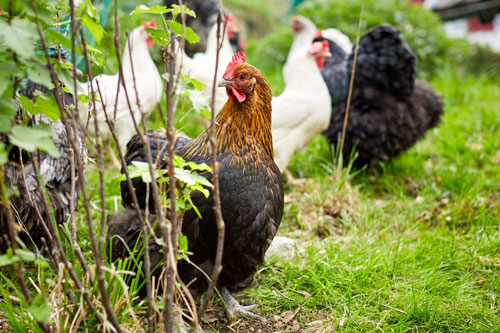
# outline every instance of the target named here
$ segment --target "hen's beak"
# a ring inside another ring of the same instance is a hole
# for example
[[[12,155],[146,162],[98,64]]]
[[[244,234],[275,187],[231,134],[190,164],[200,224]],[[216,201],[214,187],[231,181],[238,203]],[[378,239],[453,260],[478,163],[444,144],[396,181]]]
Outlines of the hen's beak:
[[[328,58],[332,57],[332,56],[331,52],[327,51],[325,51],[322,55],[323,57],[327,57]]]
[[[224,78],[220,81],[219,81],[217,86],[220,87],[231,87],[234,83],[234,81],[232,81],[228,78],[230,77],[226,77]]]

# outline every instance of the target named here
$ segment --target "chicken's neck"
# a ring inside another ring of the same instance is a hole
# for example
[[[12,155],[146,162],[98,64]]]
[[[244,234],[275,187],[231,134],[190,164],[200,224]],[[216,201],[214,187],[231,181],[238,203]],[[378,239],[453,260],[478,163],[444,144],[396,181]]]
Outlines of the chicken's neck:
[[[252,95],[248,97],[246,101],[242,103],[232,100],[228,100],[216,117],[216,130],[217,150],[218,154],[229,152],[234,155],[238,155],[247,154],[254,155],[258,154],[259,147],[272,161],[274,157],[271,129],[271,92],[266,83],[258,82]],[[191,156],[198,155],[209,155],[209,137],[210,129],[208,129],[184,148],[184,158]]]
[[[124,49],[122,61],[124,70],[124,75],[127,76],[127,74],[131,75],[132,71],[132,64],[135,76],[137,76],[151,70],[156,69],[155,65],[152,59],[145,41],[135,41],[132,39],[127,41]]]

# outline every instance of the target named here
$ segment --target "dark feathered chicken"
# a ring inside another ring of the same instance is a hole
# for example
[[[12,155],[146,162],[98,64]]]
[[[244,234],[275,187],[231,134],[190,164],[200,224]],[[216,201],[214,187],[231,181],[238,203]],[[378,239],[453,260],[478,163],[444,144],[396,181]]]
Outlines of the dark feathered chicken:
[[[399,35],[399,31],[385,24],[372,29],[360,39],[353,91],[343,153],[346,162],[354,146],[358,154],[355,164],[359,166],[367,164],[373,166],[378,160],[389,160],[408,148],[423,136],[428,129],[433,127],[439,122],[443,107],[440,97],[434,93],[432,89],[420,81],[415,81],[416,71],[416,57]],[[325,59],[321,71],[332,98],[332,114],[329,127],[324,133],[330,144],[337,145],[340,141],[344,121],[349,84],[354,54],[347,55],[335,42],[320,34],[314,41],[328,40],[332,57]],[[318,58],[319,65],[323,60]]]
[[[265,253],[276,233],[280,223],[283,211],[283,186],[280,172],[273,160],[273,151],[271,129],[271,91],[260,71],[248,64],[244,63],[245,57],[238,53],[229,65],[219,85],[225,87],[229,98],[218,114],[216,120],[217,153],[219,165],[221,204],[222,213],[226,225],[224,249],[222,262],[223,268],[218,281],[219,286],[232,314],[242,314],[256,318],[247,308],[239,306],[228,292],[249,285],[258,266],[263,263]],[[210,275],[216,252],[217,234],[211,188],[208,199],[201,192],[192,193],[192,200],[201,213],[202,220],[191,210],[184,214],[182,232],[188,237],[188,249],[194,254],[190,259]],[[187,161],[199,163],[209,163],[211,157],[207,130],[195,139],[190,140],[184,137],[176,142],[177,153]],[[135,211],[130,209],[111,219],[107,239],[114,235],[119,235],[131,245],[135,244],[141,223],[137,218]],[[179,273],[184,282],[191,283],[190,288],[202,292],[207,288],[207,280],[196,268],[182,260],[178,267]],[[140,140],[136,136],[128,143],[127,164],[134,160],[144,160],[145,152]],[[166,142],[165,134],[160,131],[149,131],[148,136],[154,155],[161,153]],[[112,259],[127,256],[127,251],[116,237],[112,242],[113,247]],[[145,208],[144,195],[146,191],[145,184],[138,179],[135,183],[136,191],[140,197],[141,208]],[[123,203],[127,208],[132,206],[127,186],[122,186],[122,195]],[[152,252],[152,268],[162,257]],[[206,174],[207,179],[211,179],[211,174]]]
[[[38,151],[31,154],[35,163],[34,166],[27,152],[15,146],[9,151],[8,162],[4,166],[4,177],[6,185],[12,188],[17,188],[19,194],[10,197],[11,202],[15,217],[20,224],[24,232],[20,234],[20,239],[31,247],[40,245],[40,237],[47,237],[35,208],[37,208],[46,224],[51,220],[45,209],[37,183],[35,169],[39,165],[38,171],[42,178],[49,196],[54,215],[57,223],[62,223],[67,220],[70,209],[71,172],[68,139],[65,126],[61,120],[54,122],[44,115],[40,114],[29,118],[28,125],[44,123],[48,124],[52,127],[54,134],[54,143],[61,156],[56,158],[44,152]],[[32,81],[28,81],[25,88],[18,93],[31,99],[36,103],[34,92],[38,90],[45,93],[50,91],[47,87],[36,84]],[[3,240],[3,235],[7,234],[7,227],[5,217],[0,215],[0,232],[2,236],[0,240],[0,249],[5,247]],[[64,93],[64,100],[67,105],[75,104],[71,94]],[[82,147],[83,137],[82,133],[77,133],[75,146]],[[23,113],[19,109],[17,116],[18,121],[23,121]],[[8,145],[7,135],[2,135],[2,141]],[[24,166],[24,176],[21,167],[21,161]]]
[[[193,44],[186,43],[185,48],[186,54],[191,57],[196,53],[205,52],[207,45],[206,45],[210,28],[216,23],[219,10],[216,0],[184,0],[183,4],[196,13],[196,18],[186,15],[186,25],[192,28],[200,38],[200,42]],[[232,47],[235,53],[244,51],[245,46],[234,17],[227,9],[223,9],[227,19],[228,19],[227,28],[228,36]],[[164,0],[164,5],[169,6],[179,3],[179,0]]]

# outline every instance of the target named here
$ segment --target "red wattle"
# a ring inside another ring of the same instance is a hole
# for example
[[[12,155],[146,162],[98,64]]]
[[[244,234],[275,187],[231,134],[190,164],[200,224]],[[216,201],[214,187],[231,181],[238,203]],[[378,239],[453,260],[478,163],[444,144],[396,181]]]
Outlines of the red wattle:
[[[315,58],[318,68],[322,69],[321,68],[323,67],[324,63],[324,57],[317,57]]]
[[[146,42],[147,43],[147,47],[149,47],[149,48],[153,46],[155,43],[152,38],[153,37],[149,37]]]
[[[237,88],[233,87],[232,90],[232,92],[236,98],[237,98],[240,103],[244,102],[246,99],[246,95],[238,90]]]

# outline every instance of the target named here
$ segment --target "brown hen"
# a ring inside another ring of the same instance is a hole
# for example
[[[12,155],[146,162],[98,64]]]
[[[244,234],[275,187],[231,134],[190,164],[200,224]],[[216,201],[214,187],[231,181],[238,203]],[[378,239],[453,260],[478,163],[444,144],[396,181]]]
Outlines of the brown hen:
[[[249,286],[258,266],[263,263],[265,254],[277,231],[283,214],[283,186],[281,174],[273,159],[273,152],[271,128],[271,91],[261,72],[245,62],[245,56],[238,52],[229,64],[219,85],[225,87],[229,98],[216,117],[217,158],[219,165],[219,180],[222,214],[226,227],[222,263],[223,269],[217,282],[227,306],[229,316],[240,314],[251,318],[264,319],[248,311],[254,306],[240,306],[229,292]],[[189,259],[207,274],[211,275],[216,254],[217,232],[212,189],[208,189],[211,193],[207,199],[200,191],[192,193],[192,200],[201,213],[202,219],[191,209],[183,217],[182,233],[188,237],[188,250],[194,254]],[[112,260],[128,256],[126,248],[116,235],[120,236],[132,249],[139,236],[142,224],[132,206],[131,195],[126,184],[122,184],[122,200],[127,210],[110,219],[108,238],[112,243]],[[184,137],[176,143],[176,153],[188,161],[199,163],[210,163],[209,128],[195,139],[188,140]],[[208,282],[204,275],[190,263],[179,261],[178,268],[180,277],[193,291],[202,292],[206,290]],[[127,163],[134,161],[145,161],[145,150],[137,136],[128,143]],[[165,149],[158,149],[167,143],[164,133],[155,130],[147,132],[153,155],[164,154]],[[134,185],[142,210],[146,205],[147,186],[137,177]],[[150,241],[152,267],[156,266],[163,258],[158,245]],[[206,174],[207,179],[212,179],[212,174]],[[166,161],[161,166],[166,168]]]

